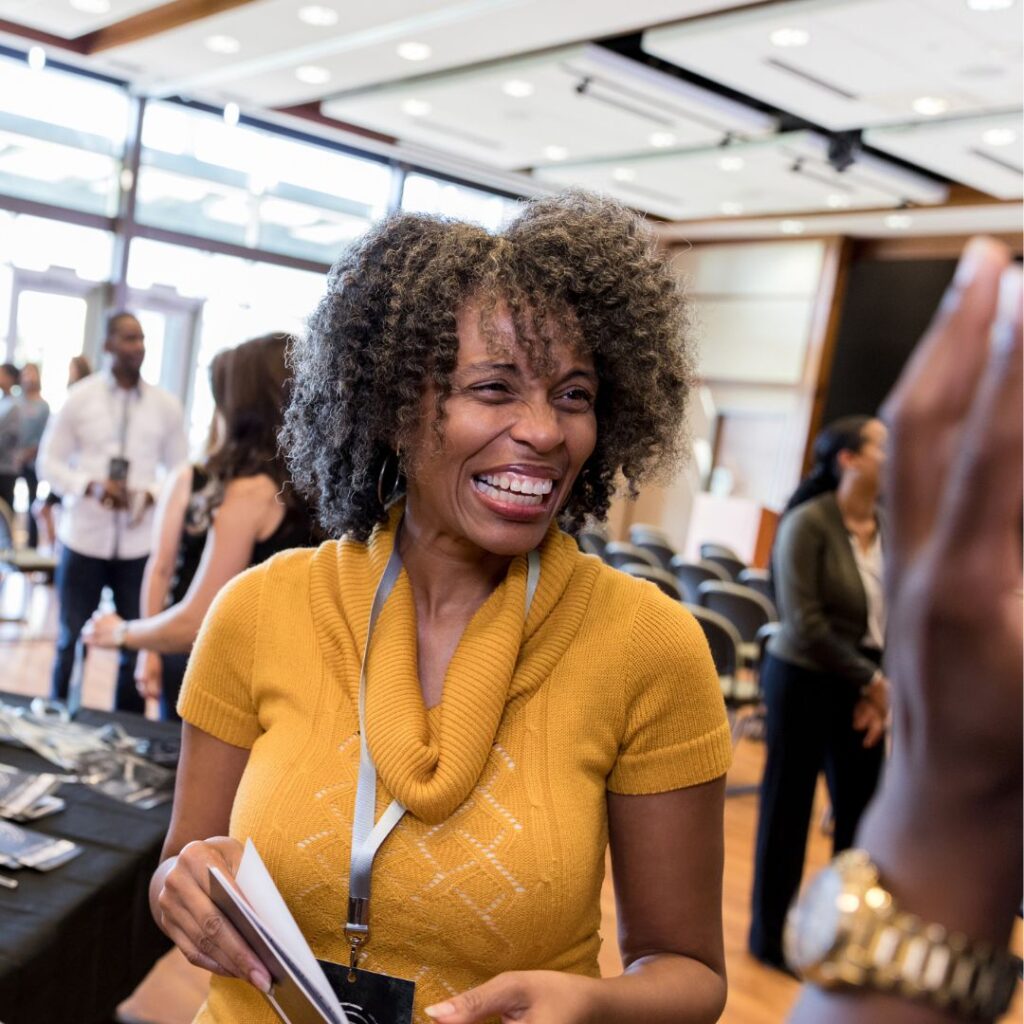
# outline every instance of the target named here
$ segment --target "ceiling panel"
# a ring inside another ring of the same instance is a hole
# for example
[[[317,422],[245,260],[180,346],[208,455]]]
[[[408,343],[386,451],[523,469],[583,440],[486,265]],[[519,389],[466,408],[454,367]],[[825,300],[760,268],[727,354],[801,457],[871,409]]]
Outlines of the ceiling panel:
[[[107,51],[103,58],[158,94],[217,95],[254,105],[283,106],[306,102],[341,92],[538,50],[615,35],[736,6],[741,0],[591,0],[584,5],[575,0],[377,0],[373,3],[343,3],[339,0],[257,0],[245,5],[154,37]],[[221,36],[238,43],[235,52],[212,55],[205,45],[211,36]],[[333,24],[308,25],[298,19],[301,9],[316,6],[322,20],[336,18]],[[397,53],[401,43],[418,43],[421,48],[413,61]],[[317,82],[300,81],[295,72],[302,67],[319,69]]]
[[[648,31],[643,35],[643,48],[653,55],[724,84],[822,127],[839,130],[926,120],[933,116],[987,112],[1018,107],[1022,90],[1020,0],[1002,9],[975,9],[965,0],[790,0]]]
[[[775,119],[595,45],[546,52],[539,56],[413,80],[364,93],[356,93],[325,102],[321,111],[333,118],[508,169],[668,149],[707,147],[731,136],[752,137],[769,134],[776,128]]]
[[[909,172],[887,161],[863,155],[842,173],[828,163],[828,139],[812,132],[792,132],[764,141],[685,153],[676,153],[568,166],[551,166],[534,171],[536,176],[546,181],[608,193],[632,206],[671,219],[809,212],[831,209],[858,209],[898,207],[908,202],[927,204],[944,202],[949,190],[928,178]]]
[[[75,38],[163,4],[167,0],[0,0],[0,18],[64,38]]]
[[[1001,115],[968,118],[902,127],[872,129],[864,134],[864,143],[1000,199],[1020,198],[1024,192],[1024,168],[1022,164],[1022,141],[1024,134],[1021,111]]]

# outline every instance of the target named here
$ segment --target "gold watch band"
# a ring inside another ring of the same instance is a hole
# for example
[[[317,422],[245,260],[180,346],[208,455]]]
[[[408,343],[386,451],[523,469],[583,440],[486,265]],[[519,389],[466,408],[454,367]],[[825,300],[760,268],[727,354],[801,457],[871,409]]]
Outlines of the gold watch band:
[[[949,932],[941,925],[923,922],[916,916],[896,911],[890,920],[875,931],[863,952],[867,968],[875,987],[884,991],[895,991],[908,998],[924,1001],[972,1020],[993,1020],[1006,1011],[1017,982],[1022,961],[1004,949],[997,949],[988,944],[970,941],[965,935]]]

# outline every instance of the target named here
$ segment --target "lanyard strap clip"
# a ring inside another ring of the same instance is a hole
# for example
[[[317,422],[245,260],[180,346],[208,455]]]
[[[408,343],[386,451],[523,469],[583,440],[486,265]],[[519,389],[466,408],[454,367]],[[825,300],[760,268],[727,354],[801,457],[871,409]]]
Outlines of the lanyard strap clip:
[[[369,913],[369,899],[360,897],[349,897],[348,918],[344,931],[350,947],[349,983],[354,982],[356,978],[355,973],[361,949],[369,939],[368,917]]]

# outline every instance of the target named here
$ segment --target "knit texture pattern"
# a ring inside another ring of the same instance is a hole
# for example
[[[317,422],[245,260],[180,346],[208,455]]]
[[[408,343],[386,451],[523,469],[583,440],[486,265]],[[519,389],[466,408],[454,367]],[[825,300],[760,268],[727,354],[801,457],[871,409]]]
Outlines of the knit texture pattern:
[[[518,558],[467,627],[446,674],[441,704],[425,709],[416,672],[416,622],[411,587],[403,571],[377,620],[367,664],[366,736],[378,770],[378,814],[396,796],[409,810],[375,858],[372,883],[371,937],[361,966],[416,981],[416,1024],[428,1024],[422,1008],[507,970],[548,969],[598,976],[600,904],[607,840],[606,793],[651,794],[703,783],[726,773],[731,757],[730,734],[715,671],[701,629],[687,612],[656,589],[581,554],[572,539],[552,527],[541,549],[541,581],[525,624],[526,558]],[[184,720],[227,743],[252,749],[231,813],[231,836],[252,839],[318,958],[347,963],[344,935],[352,818],[359,761],[358,684],[372,598],[393,546],[394,520],[362,544],[346,540],[282,554],[236,578],[217,598],[194,648],[178,707]],[[274,1024],[275,1014],[251,985],[215,976],[197,1022]]]

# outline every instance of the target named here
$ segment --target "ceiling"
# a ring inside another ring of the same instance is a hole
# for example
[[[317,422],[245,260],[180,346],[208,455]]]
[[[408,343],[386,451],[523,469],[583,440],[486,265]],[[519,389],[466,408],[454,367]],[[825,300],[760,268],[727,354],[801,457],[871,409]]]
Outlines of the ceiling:
[[[838,230],[927,233],[925,211],[964,207],[948,224],[979,231],[983,209],[996,209],[1019,230],[1022,189],[1022,0],[784,0],[758,4],[729,0],[381,0],[368,4],[308,0],[0,0],[0,37],[125,78],[142,94],[237,103],[244,113],[310,117],[310,131],[357,130],[436,170],[526,193],[574,185],[605,191],[649,214],[730,237],[778,232],[787,216]]]

